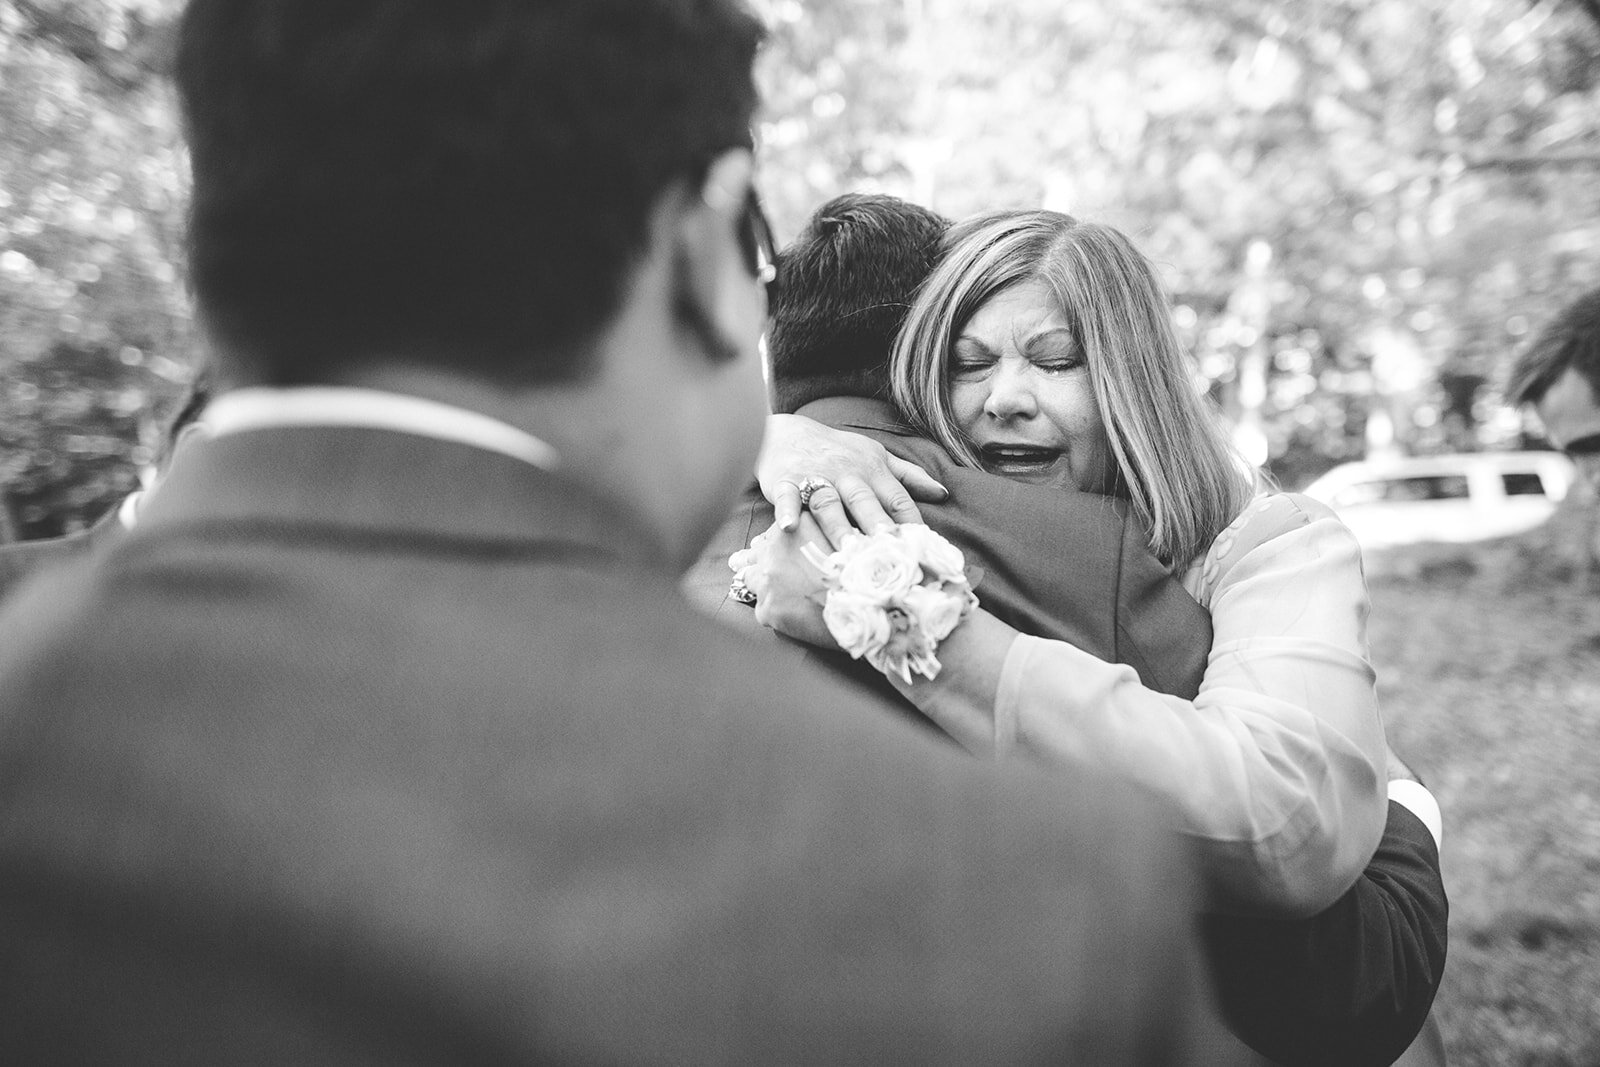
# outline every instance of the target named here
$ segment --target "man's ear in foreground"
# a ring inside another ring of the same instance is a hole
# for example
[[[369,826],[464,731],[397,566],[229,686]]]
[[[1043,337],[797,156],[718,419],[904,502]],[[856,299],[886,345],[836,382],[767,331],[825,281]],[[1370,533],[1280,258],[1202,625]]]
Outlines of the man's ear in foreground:
[[[755,356],[767,313],[765,296],[757,274],[764,251],[753,246],[751,219],[754,208],[753,159],[748,149],[736,148],[722,152],[708,165],[703,178],[687,183],[667,209],[675,216],[668,237],[673,243],[673,305],[678,327],[687,330],[715,362]]]

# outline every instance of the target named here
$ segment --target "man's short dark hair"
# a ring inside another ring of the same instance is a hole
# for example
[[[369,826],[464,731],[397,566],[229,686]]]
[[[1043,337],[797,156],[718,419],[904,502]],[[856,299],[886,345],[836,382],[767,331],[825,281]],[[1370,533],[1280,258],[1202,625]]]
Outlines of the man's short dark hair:
[[[1534,342],[1515,360],[1506,391],[1512,405],[1538,403],[1555,383],[1569,368],[1577,371],[1588,383],[1596,396],[1600,398],[1600,287],[1586,293],[1570,304],[1539,334]]]
[[[718,152],[748,144],[756,95],[750,70],[762,28],[735,0],[191,0],[182,22],[176,73],[195,171],[190,247],[192,278],[207,326],[261,378],[276,384],[326,380],[337,370],[370,360],[410,360],[514,383],[571,379],[583,373],[579,352],[618,306],[628,269],[645,243],[649,210],[674,179],[698,180]]]
[[[925,208],[887,195],[847,194],[826,202],[815,212],[800,235],[778,255],[777,291],[771,307],[767,338],[774,411],[791,412],[819,397],[843,395],[887,397],[887,357],[916,292],[938,261],[940,243],[950,221]]]

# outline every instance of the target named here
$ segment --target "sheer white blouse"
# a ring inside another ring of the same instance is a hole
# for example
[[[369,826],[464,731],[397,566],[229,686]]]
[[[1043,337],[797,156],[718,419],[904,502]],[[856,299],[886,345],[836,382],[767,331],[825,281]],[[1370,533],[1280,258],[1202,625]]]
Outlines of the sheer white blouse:
[[[1297,495],[1258,496],[1189,571],[1183,583],[1213,617],[1214,643],[1199,693],[1192,702],[1146,689],[1130,666],[1108,663],[1065,643],[1018,634],[1009,644],[991,714],[957,711],[934,693],[941,683],[919,684],[906,694],[969,747],[1003,756],[1012,750],[1111,767],[1168,799],[1176,807],[1179,830],[1193,840],[1220,908],[1287,915],[1309,915],[1331,904],[1355,881],[1376,848],[1385,819],[1385,745],[1365,633],[1369,605],[1358,545],[1343,524],[1322,504]],[[946,659],[945,669],[959,674],[962,664]]]

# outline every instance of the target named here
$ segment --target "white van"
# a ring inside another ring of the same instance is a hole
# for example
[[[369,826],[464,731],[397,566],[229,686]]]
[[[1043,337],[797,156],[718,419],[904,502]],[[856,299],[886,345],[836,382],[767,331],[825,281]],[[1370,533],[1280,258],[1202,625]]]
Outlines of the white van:
[[[1433,455],[1347,463],[1331,470],[1302,491],[1332,507],[1366,549],[1421,542],[1468,542],[1506,536],[1532,529],[1549,518],[1577,475],[1574,463],[1558,452],[1532,451]]]

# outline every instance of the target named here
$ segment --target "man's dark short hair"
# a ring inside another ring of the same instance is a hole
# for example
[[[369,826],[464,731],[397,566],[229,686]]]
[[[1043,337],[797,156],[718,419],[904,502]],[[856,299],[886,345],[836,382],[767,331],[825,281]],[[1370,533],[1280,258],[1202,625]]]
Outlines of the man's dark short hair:
[[[778,255],[777,290],[770,311],[767,340],[774,411],[791,412],[819,397],[843,395],[887,397],[887,358],[914,296],[937,262],[948,220],[925,208],[887,195],[847,194],[826,202],[815,212],[800,235]]]
[[[1515,361],[1506,390],[1509,401],[1514,405],[1538,403],[1555,383],[1569,368],[1577,371],[1589,384],[1596,396],[1600,398],[1600,287],[1586,293],[1570,304],[1539,334],[1534,342]]]
[[[207,326],[262,379],[275,384],[322,381],[366,360],[411,361],[514,383],[572,379],[584,373],[580,352],[618,307],[628,270],[645,243],[649,211],[673,180],[698,180],[718,152],[748,144],[756,94],[750,69],[762,28],[735,0],[191,0],[182,22],[176,72],[195,173],[189,249],[193,281]]]

